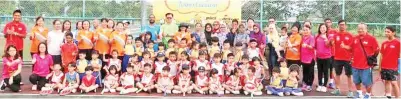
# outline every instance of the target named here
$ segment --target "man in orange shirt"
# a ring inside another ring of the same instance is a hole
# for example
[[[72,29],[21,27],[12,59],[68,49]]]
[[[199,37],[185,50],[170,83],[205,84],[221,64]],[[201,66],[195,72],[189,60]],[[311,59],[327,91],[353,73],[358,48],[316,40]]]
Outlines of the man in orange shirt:
[[[21,21],[21,10],[15,10],[13,13],[13,21],[6,24],[6,26],[4,28],[3,32],[5,36],[6,40],[6,46],[4,47],[8,47],[10,45],[15,45],[17,48],[18,53],[23,59],[23,39],[25,38],[26,34],[26,26]]]

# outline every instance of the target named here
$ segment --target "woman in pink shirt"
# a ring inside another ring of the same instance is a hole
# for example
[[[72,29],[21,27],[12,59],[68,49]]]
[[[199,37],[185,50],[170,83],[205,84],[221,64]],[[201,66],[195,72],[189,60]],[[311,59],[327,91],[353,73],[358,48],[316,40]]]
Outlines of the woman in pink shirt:
[[[310,32],[311,27],[307,25],[303,28],[302,46],[301,47],[301,62],[303,69],[303,80],[305,84],[303,87],[305,90],[306,91],[311,91],[314,77],[314,68],[315,62],[314,60],[315,56],[315,52],[314,48],[315,44],[315,40],[313,36],[311,34],[311,30]]]
[[[332,38],[327,35],[327,26],[324,24],[320,24],[318,30],[318,34],[315,39],[316,43],[317,64],[318,72],[318,86],[316,90],[320,92],[326,92],[327,90],[326,86],[329,78],[329,68],[331,64],[331,59],[332,55],[331,50],[331,45],[330,41]]]
[[[15,92],[19,92],[20,90],[21,75],[20,74],[22,66],[22,60],[18,53],[17,55],[17,50],[16,46],[12,45],[9,45],[6,49],[5,54],[3,57],[3,70],[2,77],[4,81],[1,83],[1,87],[0,89],[1,91],[5,90],[6,87],[10,88],[11,91]]]
[[[53,60],[51,55],[49,53],[48,55],[47,46],[46,44],[42,42],[38,46],[39,53],[33,55],[32,64],[34,64],[33,68],[34,68],[32,73],[29,78],[30,82],[33,84],[32,89],[33,90],[41,89],[46,83],[46,77],[50,72],[50,67],[53,66]]]

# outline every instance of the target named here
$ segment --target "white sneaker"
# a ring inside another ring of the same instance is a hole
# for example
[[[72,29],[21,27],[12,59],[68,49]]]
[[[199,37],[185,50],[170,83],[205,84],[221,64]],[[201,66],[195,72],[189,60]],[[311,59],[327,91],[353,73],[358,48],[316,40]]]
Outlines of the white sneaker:
[[[32,85],[32,90],[35,91],[37,90],[37,85]]]
[[[244,90],[244,94],[247,95],[250,93],[246,91],[245,92]]]
[[[76,89],[72,89],[71,91],[72,93],[76,93],[77,90]]]
[[[236,94],[240,94],[240,92],[238,91],[232,91],[232,93],[238,95]]]
[[[253,94],[258,96],[264,94],[260,91],[256,92],[253,92],[255,93]]]
[[[293,92],[292,94],[296,96],[303,96],[303,93],[301,92]]]
[[[230,91],[226,90],[225,89],[225,94],[230,94]]]
[[[321,90],[319,91],[323,92],[327,92],[327,87],[321,87]]]
[[[278,95],[279,96],[284,96],[283,92],[279,92]]]
[[[316,91],[321,92],[322,86],[318,86],[316,89]]]
[[[181,91],[175,90],[171,91],[175,94],[177,94],[181,93]]]
[[[111,94],[112,93],[116,92],[116,90],[114,89],[110,89]]]
[[[144,89],[142,90],[146,92],[148,89],[146,88],[142,88]]]
[[[167,95],[168,94],[171,94],[171,90],[166,90]]]
[[[104,89],[103,92],[109,92],[109,89]]]
[[[266,93],[269,95],[271,95],[273,93],[270,91],[268,89]]]

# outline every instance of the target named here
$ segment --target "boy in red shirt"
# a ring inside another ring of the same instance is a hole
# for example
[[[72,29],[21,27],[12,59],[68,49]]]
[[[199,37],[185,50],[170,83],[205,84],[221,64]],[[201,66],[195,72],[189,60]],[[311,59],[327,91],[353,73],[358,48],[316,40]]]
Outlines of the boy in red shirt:
[[[99,85],[97,84],[95,84],[96,78],[92,75],[93,71],[93,68],[90,66],[89,66],[85,68],[85,73],[86,73],[85,77],[82,78],[82,82],[80,86],[78,87],[81,89],[81,93],[86,93],[96,89],[96,87],[97,89]]]
[[[75,64],[76,58],[76,54],[77,56],[78,49],[77,45],[74,44],[73,39],[73,34],[70,32],[68,32],[65,37],[67,42],[68,43],[64,43],[61,47],[62,64],[63,70],[64,68],[64,73],[68,72],[68,64],[72,62],[74,62]]]
[[[352,79],[351,81],[352,69],[350,64],[351,58],[351,46],[353,42],[353,38],[352,34],[346,31],[346,24],[345,20],[340,20],[338,23],[340,31],[337,34],[334,38],[335,38],[335,42],[334,40],[335,46],[334,45],[335,51],[335,53],[342,53],[340,54],[335,54],[334,57],[335,66],[333,66],[335,70],[336,74],[336,78],[340,78],[341,75],[344,67],[345,75],[347,76],[348,88],[352,89]],[[339,86],[336,86],[336,89],[331,93],[335,95],[340,95],[340,91]],[[351,90],[350,89],[347,96],[349,97],[353,97],[354,96]],[[340,79],[335,79],[335,83],[338,84],[340,83]]]
[[[392,27],[388,26],[385,30],[385,33],[388,39],[389,40],[384,41],[381,46],[381,51],[380,51],[382,55],[381,65],[381,77],[385,82],[385,94],[389,99],[391,96],[391,89],[394,91],[396,99],[397,98],[399,98],[400,94],[399,90],[399,86],[397,82],[397,77],[399,73],[397,72],[398,68],[397,64],[397,60],[400,56],[400,42],[395,36],[395,29]],[[385,56],[385,60],[384,58]]]

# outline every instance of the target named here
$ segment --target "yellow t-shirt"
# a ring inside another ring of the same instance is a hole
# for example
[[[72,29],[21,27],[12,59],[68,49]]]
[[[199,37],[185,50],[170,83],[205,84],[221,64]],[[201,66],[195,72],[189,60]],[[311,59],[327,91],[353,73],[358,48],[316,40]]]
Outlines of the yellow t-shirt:
[[[131,55],[135,54],[135,49],[133,45],[131,44],[126,44],[124,47],[124,51],[125,55]]]
[[[280,67],[280,69],[281,73],[280,71],[281,78],[285,80],[288,79],[289,73],[289,69],[286,67]]]
[[[77,65],[78,73],[85,73],[85,69],[88,65],[88,61],[86,60],[77,60]]]
[[[151,56],[151,57],[155,57],[155,52],[153,48],[147,48],[146,50],[150,52]]]
[[[273,87],[280,88],[282,87],[281,80],[282,82],[282,78],[280,77],[275,77],[277,78],[272,77],[271,79],[271,83],[269,84]]]
[[[139,56],[143,56],[142,55],[143,50],[144,52],[143,47],[139,47],[135,48],[135,53],[139,55]]]
[[[223,56],[221,57],[223,57],[222,60],[227,60],[228,59],[227,56],[230,52],[231,54],[231,51],[229,50],[223,50],[222,53]]]
[[[241,59],[244,53],[242,52],[244,51],[238,51],[233,54],[235,54],[234,59],[235,62],[239,62]]]
[[[298,88],[298,82],[290,79],[289,78],[286,82],[286,87],[297,88]],[[294,79],[296,79],[295,77]]]
[[[220,51],[220,50],[219,46],[211,46],[209,50],[209,53],[210,57],[213,57],[215,53],[219,53]]]
[[[166,56],[169,57],[170,52],[175,51],[177,50],[174,48],[168,48],[165,53]]]

